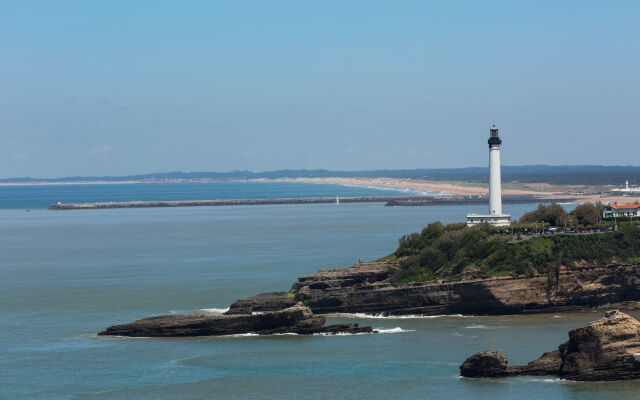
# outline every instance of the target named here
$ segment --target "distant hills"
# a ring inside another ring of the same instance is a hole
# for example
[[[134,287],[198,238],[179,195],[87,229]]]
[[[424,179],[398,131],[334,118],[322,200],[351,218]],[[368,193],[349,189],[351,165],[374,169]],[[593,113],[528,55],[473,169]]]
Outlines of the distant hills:
[[[368,178],[380,177],[462,181],[475,182],[488,182],[488,167],[470,167],[468,168],[376,170],[360,171],[334,171],[321,169],[311,170],[282,170],[262,172],[242,171],[220,172],[171,172],[121,176],[80,176],[44,179],[27,177],[19,178],[0,179],[1,183],[70,182],[113,181],[154,181],[177,180],[247,180],[256,179],[340,177],[351,178],[359,177]],[[502,166],[502,178],[503,182],[517,181],[523,183],[573,184],[582,185],[623,185],[625,180],[629,180],[630,184],[636,184],[640,182],[640,167],[630,166],[599,166],[595,165],[569,166],[530,165],[532,166]]]

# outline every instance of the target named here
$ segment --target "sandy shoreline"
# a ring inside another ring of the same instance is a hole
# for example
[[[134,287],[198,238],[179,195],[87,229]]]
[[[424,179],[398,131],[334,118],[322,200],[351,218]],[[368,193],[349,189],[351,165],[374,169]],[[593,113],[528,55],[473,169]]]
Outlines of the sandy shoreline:
[[[352,178],[331,177],[327,178],[282,178],[270,180],[264,179],[258,179],[253,181],[272,182],[290,182],[345,185],[371,187],[384,187],[388,188],[435,192],[459,196],[475,196],[488,195],[488,186],[474,183],[462,182],[433,181],[392,178]],[[526,188],[509,188],[509,184],[503,185],[502,195],[529,195],[552,199],[558,197],[571,199],[575,203],[592,203],[601,202],[607,204],[629,204],[640,202],[640,196],[617,196],[603,197],[598,194],[583,193],[584,188],[580,186],[571,186],[563,188],[556,187],[548,184],[542,183],[538,184],[528,184]]]
[[[438,181],[392,178],[358,178],[324,177],[322,178],[285,178],[271,179],[229,180],[235,182],[280,182],[326,184],[409,190],[417,192],[427,192],[434,195],[475,196],[488,196],[488,188],[486,184],[457,181]],[[640,202],[640,196],[619,196],[603,197],[598,194],[585,192],[585,188],[581,186],[556,186],[543,183],[514,185],[504,182],[502,191],[503,195],[525,195],[537,196],[542,199],[549,198],[567,198],[576,203],[592,202],[590,203],[601,202],[607,204],[629,204]],[[31,186],[54,185],[58,186],[69,185],[142,184],[165,183],[192,183],[188,181],[173,181],[167,182],[128,180],[121,181],[92,181],[36,182],[1,182],[0,186]],[[212,180],[204,182],[221,182]]]
[[[485,185],[461,182],[446,182],[392,178],[349,178],[283,178],[270,180],[260,179],[254,181],[273,182],[292,182],[305,183],[334,184],[356,186],[380,187],[398,189],[408,189],[418,191],[426,191],[452,195],[469,196],[488,195],[488,187]],[[553,195],[560,194],[560,192],[548,191],[512,189],[503,189],[503,194],[508,195]]]

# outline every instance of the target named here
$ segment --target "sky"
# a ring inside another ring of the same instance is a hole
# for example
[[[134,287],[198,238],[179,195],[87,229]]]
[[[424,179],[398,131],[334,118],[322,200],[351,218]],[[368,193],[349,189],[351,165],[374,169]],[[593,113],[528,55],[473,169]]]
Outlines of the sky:
[[[488,162],[488,129],[494,123],[501,129],[503,165],[549,164],[554,165],[638,165],[640,139],[640,1],[293,1],[11,1],[3,0],[0,14],[0,178],[122,175],[153,172],[306,169],[356,170],[485,166]]]

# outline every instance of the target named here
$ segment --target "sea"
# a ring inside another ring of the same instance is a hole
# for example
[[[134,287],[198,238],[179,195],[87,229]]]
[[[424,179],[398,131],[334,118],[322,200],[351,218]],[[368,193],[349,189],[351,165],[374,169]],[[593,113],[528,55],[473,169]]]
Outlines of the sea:
[[[333,315],[327,322],[356,322],[379,329],[379,334],[325,336],[257,335],[177,339],[96,337],[96,333],[110,326],[150,316],[204,310],[223,313],[234,300],[268,291],[287,291],[298,277],[324,268],[345,267],[362,260],[373,260],[394,252],[398,238],[437,220],[447,223],[463,221],[467,212],[484,212],[485,206],[387,207],[380,203],[238,206],[51,211],[46,208],[54,202],[385,195],[406,193],[379,189],[317,184],[250,182],[20,186],[0,186],[0,399],[496,399],[637,399],[640,395],[640,381],[583,383],[548,377],[527,377],[475,380],[460,378],[458,366],[472,353],[494,348],[507,354],[511,364],[527,363],[567,340],[567,331],[602,317],[600,312],[484,317],[464,315],[391,318],[367,315]],[[503,209],[516,217],[536,206],[531,204],[506,204]]]

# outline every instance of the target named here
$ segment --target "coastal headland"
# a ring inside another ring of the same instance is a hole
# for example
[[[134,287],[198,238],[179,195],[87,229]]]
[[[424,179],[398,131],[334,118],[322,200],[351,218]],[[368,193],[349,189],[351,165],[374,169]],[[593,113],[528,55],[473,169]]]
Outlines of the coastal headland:
[[[529,277],[523,276],[474,277],[471,273],[455,279],[440,279],[432,281],[391,284],[388,279],[399,264],[392,262],[372,262],[359,264],[346,268],[323,270],[299,278],[288,293],[268,293],[237,301],[231,305],[228,314],[243,314],[278,310],[302,302],[317,314],[346,313],[362,313],[374,315],[422,315],[426,316],[455,314],[476,315],[504,315],[525,313],[562,312],[617,308],[627,310],[640,309],[640,265],[628,265],[614,264],[603,266],[587,266],[576,268],[563,268]]]

